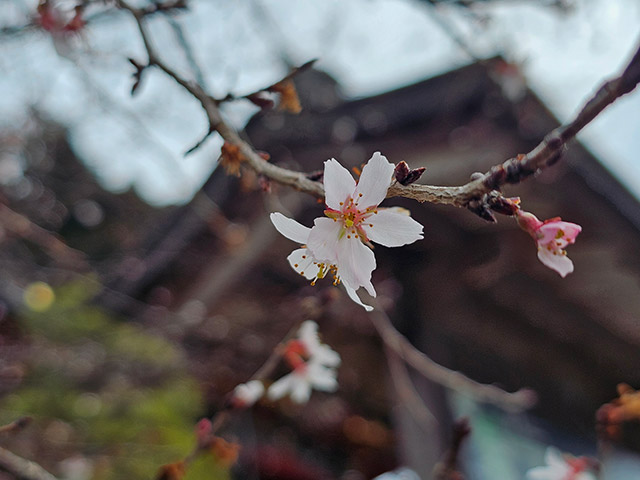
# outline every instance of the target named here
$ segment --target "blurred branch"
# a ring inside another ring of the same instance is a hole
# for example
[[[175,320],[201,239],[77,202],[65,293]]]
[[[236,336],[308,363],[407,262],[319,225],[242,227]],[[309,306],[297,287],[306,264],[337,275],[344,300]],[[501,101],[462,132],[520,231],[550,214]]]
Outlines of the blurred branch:
[[[177,40],[185,55],[186,59],[190,66],[194,76],[197,82],[204,87],[206,86],[205,78],[202,70],[195,57],[193,50],[186,37],[183,29],[180,23],[172,16],[167,15],[166,17],[169,24],[173,30]]]
[[[409,413],[420,426],[426,431],[433,429],[434,425],[437,421],[433,414],[426,405],[412,382],[407,366],[402,357],[385,342],[385,352],[392,382],[398,396]]]
[[[482,61],[482,58],[476,54],[474,50],[464,38],[462,34],[448,18],[439,11],[438,6],[444,3],[442,1],[428,0],[426,2],[427,10],[432,20],[442,29],[445,34],[449,36],[460,49],[465,52],[465,54],[475,61]],[[450,1],[445,3],[449,5]]]
[[[468,418],[462,418],[454,422],[451,443],[451,445],[445,454],[443,461],[437,464],[434,470],[433,480],[464,480],[465,476],[459,471],[458,461],[460,449],[464,441],[471,433],[471,429]]]
[[[457,371],[451,370],[435,362],[425,354],[412,345],[406,338],[396,330],[388,316],[379,308],[369,314],[372,322],[386,346],[396,353],[399,357],[425,377],[447,388],[470,396],[479,401],[489,403],[500,407],[508,411],[521,411],[532,407],[535,402],[535,393],[529,389],[522,389],[513,393],[507,392],[493,385],[481,384],[469,378]]]
[[[0,448],[0,471],[3,471],[12,475],[18,480],[59,480],[36,463],[18,456],[7,450],[1,447]]]
[[[185,470],[199,455],[208,451],[215,440],[217,432],[225,426],[232,418],[232,414],[245,409],[240,407],[230,401],[233,392],[230,392],[226,399],[223,408],[216,413],[211,420],[212,426],[205,438],[199,440],[191,452],[181,461],[176,463],[182,466]],[[269,378],[278,366],[282,355],[284,345],[297,334],[301,324],[299,320],[287,333],[281,341],[275,346],[270,355],[264,363],[245,383],[256,380],[263,381]],[[160,471],[161,475],[164,470],[164,466]]]
[[[6,425],[0,426],[0,433],[6,434],[7,433],[11,434],[16,433],[28,426],[32,422],[33,418],[28,416],[24,416],[26,417],[21,417],[14,421]]]
[[[469,207],[471,202],[481,200],[484,195],[508,183],[515,184],[554,164],[559,160],[569,141],[609,105],[622,96],[632,91],[640,81],[640,47],[621,75],[613,80],[606,82],[586,104],[574,120],[555,129],[536,147],[528,153],[519,155],[493,167],[488,171],[462,186],[401,185],[394,183],[388,190],[388,197],[401,196],[423,202],[451,205],[459,207]],[[149,64],[159,68],[172,78],[200,102],[207,116],[211,131],[217,131],[225,141],[237,146],[246,164],[258,173],[282,184],[319,197],[324,196],[324,188],[320,182],[311,180],[304,174],[270,164],[259,155],[250,144],[241,139],[238,133],[223,120],[218,105],[218,101],[207,94],[201,85],[185,80],[160,59],[154,49],[144,23],[144,11],[134,7],[124,0],[116,0],[119,7],[130,12],[135,18],[149,58]]]
[[[83,271],[89,268],[87,259],[84,253],[68,246],[53,233],[37,225],[25,216],[14,211],[4,204],[0,203],[0,226],[4,228],[8,231],[24,239],[32,242],[38,245],[52,258],[59,263],[68,267]]]

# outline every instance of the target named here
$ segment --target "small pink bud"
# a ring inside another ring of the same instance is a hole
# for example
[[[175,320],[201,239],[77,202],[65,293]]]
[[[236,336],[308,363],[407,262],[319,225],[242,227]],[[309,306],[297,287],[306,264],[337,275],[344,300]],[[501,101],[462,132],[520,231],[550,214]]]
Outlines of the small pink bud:
[[[208,418],[203,418],[196,424],[195,429],[196,439],[199,446],[204,446],[209,442],[209,438],[212,432],[212,423]]]

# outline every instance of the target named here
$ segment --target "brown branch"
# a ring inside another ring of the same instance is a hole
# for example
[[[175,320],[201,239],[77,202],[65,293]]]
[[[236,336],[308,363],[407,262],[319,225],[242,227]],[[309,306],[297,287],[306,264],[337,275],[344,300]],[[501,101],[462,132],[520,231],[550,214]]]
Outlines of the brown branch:
[[[235,407],[234,404],[228,401],[232,394],[230,392],[222,409],[217,412],[211,420],[212,426],[210,431],[206,438],[198,442],[190,453],[180,463],[185,469],[202,453],[206,452],[216,437],[216,434],[233,418],[233,414],[244,409]],[[270,355],[264,363],[246,382],[256,380],[263,381],[269,378],[274,372],[277,367],[282,356],[283,347],[289,340],[295,336],[300,327],[301,322],[297,322],[287,333],[281,341],[275,346]]]
[[[413,184],[406,187],[394,185],[389,189],[388,197],[401,196],[427,202],[447,204],[466,208],[471,200],[480,198],[484,195],[508,183],[517,183],[557,162],[565,149],[568,142],[608,106],[622,96],[634,90],[640,81],[640,46],[630,61],[620,76],[603,84],[572,121],[555,129],[546,136],[543,141],[527,154],[519,155],[493,167],[487,172],[462,186],[452,187],[437,187]]]
[[[407,366],[402,357],[385,343],[385,354],[392,382],[398,396],[409,413],[420,425],[424,431],[428,431],[432,429],[437,421],[434,415],[423,401],[411,380]]]
[[[488,171],[462,186],[401,185],[395,181],[389,188],[387,197],[401,196],[423,202],[451,205],[459,207],[468,207],[471,201],[480,201],[484,195],[508,183],[518,183],[528,177],[552,165],[559,159],[570,140],[608,106],[620,97],[632,91],[640,81],[640,46],[622,74],[613,80],[606,82],[586,104],[574,120],[555,129],[536,147],[527,154],[519,155],[493,167]],[[268,163],[223,120],[218,107],[219,101],[208,95],[201,86],[194,82],[186,81],[160,60],[153,47],[143,21],[145,12],[129,5],[126,0],[116,0],[119,7],[132,13],[135,18],[149,58],[149,65],[154,65],[171,77],[200,102],[206,114],[211,130],[217,131],[224,140],[237,146],[245,157],[247,165],[259,174],[282,184],[319,197],[324,195],[323,185],[319,182],[310,180],[305,174],[293,171]]]
[[[13,434],[18,432],[25,428],[32,422],[33,418],[29,416],[25,416],[19,418],[11,423],[1,426],[0,427],[0,433],[5,434],[10,433],[8,434]]]
[[[522,411],[530,408],[535,404],[536,398],[535,393],[529,389],[522,389],[513,393],[507,392],[494,385],[481,384],[469,378],[457,371],[451,370],[437,363],[415,347],[401,334],[397,331],[386,314],[379,308],[369,314],[372,322],[386,346],[399,355],[405,362],[427,378],[445,387],[470,396],[479,401],[493,404],[509,411]]]
[[[39,226],[23,215],[14,211],[4,204],[0,203],[0,225],[10,232],[38,245],[52,258],[61,264],[77,270],[88,270],[88,264],[85,254],[78,250],[71,248],[53,233]]]
[[[23,458],[1,447],[0,448],[0,470],[10,474],[18,480],[59,480],[55,476],[46,471],[43,467],[32,461]]]
[[[464,441],[471,434],[471,429],[468,418],[464,417],[455,422],[453,426],[453,433],[451,441],[451,445],[445,454],[443,461],[437,464],[434,469],[434,480],[464,480],[464,477],[459,468],[458,461],[460,450]]]

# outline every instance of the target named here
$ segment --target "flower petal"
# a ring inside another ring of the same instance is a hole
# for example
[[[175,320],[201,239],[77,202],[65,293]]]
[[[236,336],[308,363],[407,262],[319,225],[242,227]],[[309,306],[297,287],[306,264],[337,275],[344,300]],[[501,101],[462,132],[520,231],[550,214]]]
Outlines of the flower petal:
[[[563,478],[558,475],[554,470],[544,466],[541,466],[530,469],[526,474],[526,480],[560,480]]]
[[[334,159],[331,159],[324,162],[324,174],[323,178],[325,193],[325,202],[327,206],[335,210],[341,210],[340,202],[345,202],[348,196],[353,195],[356,183],[350,172]]]
[[[311,393],[311,383],[308,378],[302,376],[295,373],[291,373],[295,378],[291,385],[291,399],[296,403],[301,404],[305,403],[309,400]]]
[[[555,241],[559,242],[559,246],[562,248],[575,242],[575,239],[582,229],[580,225],[574,223],[561,221],[557,221],[544,224],[538,228],[538,233],[541,237],[539,241],[540,243],[545,244],[551,241]],[[561,233],[559,237],[558,236],[559,231]]]
[[[423,238],[423,226],[409,216],[407,210],[400,208],[379,209],[377,214],[370,215],[361,225],[369,240],[387,247],[397,247],[415,242],[415,241]]]
[[[331,264],[337,264],[337,246],[342,227],[342,223],[330,218],[321,218],[314,219],[314,226],[311,230],[307,242],[307,247],[312,252],[314,257],[319,261],[327,262]]]
[[[302,275],[309,280],[313,280],[317,278],[319,267],[317,266],[317,262],[308,248],[301,248],[293,251],[287,258],[292,268],[298,273]]]
[[[348,295],[352,301],[361,306],[368,312],[372,311],[373,307],[365,304],[361,301],[357,294],[355,289],[346,284],[343,283],[343,284]]]
[[[317,348],[313,350],[313,357],[316,362],[322,365],[329,367],[336,367],[340,365],[341,361],[340,355],[335,351],[331,349],[328,345],[321,344],[317,346]]]
[[[563,278],[574,270],[573,262],[565,255],[559,254],[555,254],[543,246],[538,248],[538,258],[544,265],[560,274]]]
[[[337,243],[337,258],[338,274],[343,282],[355,289],[363,285],[370,295],[375,297],[375,291],[371,282],[371,276],[372,272],[376,267],[375,257],[371,249],[367,247],[362,243],[357,235],[351,235],[350,239],[348,235],[344,235],[342,239]]]
[[[320,344],[318,333],[318,324],[311,320],[305,320],[301,325],[298,331],[298,338],[305,346],[310,352],[314,351],[319,348]]]
[[[567,469],[567,464],[563,456],[561,451],[551,445],[546,449],[544,458],[547,465],[555,469]]]
[[[329,392],[335,391],[338,387],[338,383],[336,377],[336,371],[314,363],[307,364],[308,372],[308,378],[314,389]]]
[[[379,205],[385,198],[390,184],[394,169],[394,165],[378,152],[375,152],[363,169],[354,193],[353,198],[359,209],[363,210],[368,207]]]
[[[294,386],[295,380],[294,375],[295,374],[291,373],[284,376],[275,382],[268,388],[267,395],[269,399],[274,401],[278,400],[286,395]]]
[[[289,218],[278,212],[270,213],[270,218],[277,231],[287,238],[301,244],[306,244],[311,229],[301,224],[294,220]]]

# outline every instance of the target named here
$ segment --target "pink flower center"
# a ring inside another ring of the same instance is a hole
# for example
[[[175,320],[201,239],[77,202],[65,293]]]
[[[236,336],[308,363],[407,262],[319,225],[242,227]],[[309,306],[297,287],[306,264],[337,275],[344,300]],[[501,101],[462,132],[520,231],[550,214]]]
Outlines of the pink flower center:
[[[367,235],[362,227],[368,217],[378,213],[377,206],[371,206],[361,210],[356,202],[349,196],[345,202],[340,202],[341,209],[339,210],[328,208],[324,212],[327,217],[332,218],[334,221],[343,223],[343,228],[340,235],[340,239],[346,234],[348,239],[355,238],[360,238],[363,242],[368,242]],[[370,223],[369,227],[374,227]],[[359,194],[360,198],[363,195]]]
[[[587,470],[587,463],[584,458],[567,458],[566,461],[569,466],[570,470],[569,471],[563,480],[576,480],[579,474]]]
[[[539,244],[541,248],[545,248],[555,255],[566,255],[566,251],[562,247],[568,243],[574,243],[567,238],[565,239],[565,233],[562,229],[558,229],[556,233],[554,238],[548,241],[544,244]],[[543,237],[539,232],[537,237],[541,238]],[[565,240],[565,242],[561,241]]]

